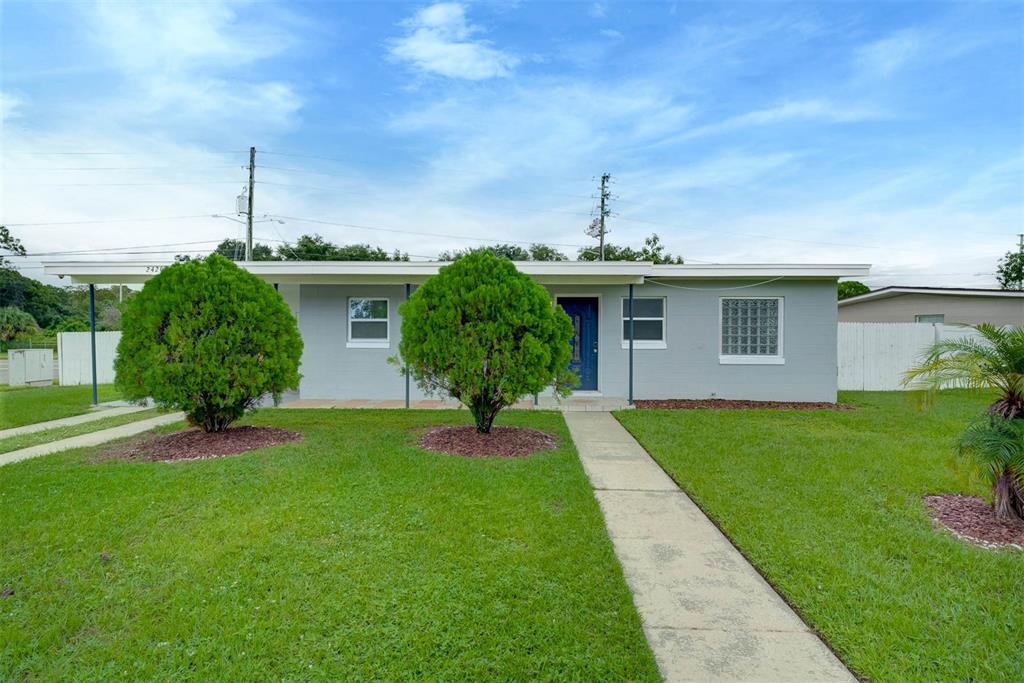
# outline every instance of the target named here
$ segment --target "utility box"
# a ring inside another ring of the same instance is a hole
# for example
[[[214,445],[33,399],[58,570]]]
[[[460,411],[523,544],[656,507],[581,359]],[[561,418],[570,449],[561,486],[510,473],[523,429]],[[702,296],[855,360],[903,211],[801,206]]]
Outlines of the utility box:
[[[16,349],[8,351],[9,371],[9,386],[47,386],[53,384],[53,377],[54,357],[52,349]]]

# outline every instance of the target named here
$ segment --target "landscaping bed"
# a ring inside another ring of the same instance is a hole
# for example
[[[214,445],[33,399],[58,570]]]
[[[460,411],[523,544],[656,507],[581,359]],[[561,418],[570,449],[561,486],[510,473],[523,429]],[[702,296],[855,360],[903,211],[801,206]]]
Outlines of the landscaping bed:
[[[536,452],[552,450],[558,446],[557,440],[550,434],[534,429],[515,427],[494,426],[488,434],[479,433],[473,425],[459,425],[457,426],[439,426],[430,429],[417,441],[422,448],[447,454],[474,457],[488,456],[519,457],[530,455]]]
[[[955,494],[927,495],[923,500],[931,511],[933,519],[958,537],[986,548],[1012,547],[1019,550],[1024,549],[1024,522],[1017,520],[999,520],[994,517],[991,504],[980,497]]]
[[[150,435],[113,445],[101,450],[94,459],[99,461],[120,460],[184,461],[206,459],[234,455],[265,447],[300,441],[303,436],[298,432],[272,427],[246,425],[226,429],[220,432],[207,433],[197,429],[193,429],[154,436]]]
[[[933,406],[923,410],[918,396],[899,392],[873,393],[843,392],[839,399],[857,410],[783,411],[764,410],[702,411],[623,411],[615,415],[858,675],[874,681],[1024,680],[1020,634],[1024,633],[1024,583],[1024,552],[981,548],[955,537],[931,521],[922,496],[939,492],[984,496],[989,488],[953,469],[952,463],[958,437],[967,422],[985,409],[991,398],[964,391],[942,392]]]
[[[817,402],[754,401],[750,400],[706,399],[662,399],[658,400],[635,400],[635,407],[641,409],[671,410],[694,409],[737,410],[755,409],[790,410],[854,410],[853,406],[839,403]]]
[[[531,428],[555,435],[560,446],[535,458],[457,458],[422,450],[416,432],[469,419],[465,411],[263,410],[244,423],[302,433],[304,440],[233,456],[169,465],[142,460],[89,463],[103,447],[56,454],[0,467],[0,591],[11,591],[0,599],[0,680],[514,680],[659,680],[658,672],[587,479],[560,414],[535,411],[501,413],[499,425]]]

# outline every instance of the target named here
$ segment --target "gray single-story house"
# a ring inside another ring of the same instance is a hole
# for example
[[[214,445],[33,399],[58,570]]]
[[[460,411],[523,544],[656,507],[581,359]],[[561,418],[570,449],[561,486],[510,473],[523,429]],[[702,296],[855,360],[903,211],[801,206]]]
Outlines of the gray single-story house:
[[[515,266],[547,289],[554,303],[565,308],[575,327],[572,367],[582,379],[576,394],[632,401],[636,399],[707,398],[800,401],[835,401],[837,390],[837,279],[867,275],[869,266],[825,264],[656,265],[645,262],[517,262]],[[238,265],[275,286],[297,317],[304,345],[300,399],[418,399],[422,396],[387,359],[397,354],[401,324],[398,306],[418,286],[446,264],[436,262],[246,262]],[[168,263],[106,261],[102,262],[45,262],[46,275],[65,277],[80,285],[143,283]]]
[[[960,324],[974,324],[986,322],[998,325],[1024,325],[1024,291],[1011,291],[994,289],[890,286],[838,301],[840,322],[906,322]]]

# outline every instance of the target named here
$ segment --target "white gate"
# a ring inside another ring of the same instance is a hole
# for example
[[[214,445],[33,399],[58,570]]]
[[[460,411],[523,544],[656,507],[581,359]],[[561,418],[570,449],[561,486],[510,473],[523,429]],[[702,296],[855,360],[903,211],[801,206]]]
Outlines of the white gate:
[[[956,326],[925,323],[872,323],[840,322],[838,332],[838,389],[843,390],[901,390],[906,388],[901,383],[905,372],[920,362],[924,354],[933,343],[942,339],[971,336],[977,336],[972,330]]]

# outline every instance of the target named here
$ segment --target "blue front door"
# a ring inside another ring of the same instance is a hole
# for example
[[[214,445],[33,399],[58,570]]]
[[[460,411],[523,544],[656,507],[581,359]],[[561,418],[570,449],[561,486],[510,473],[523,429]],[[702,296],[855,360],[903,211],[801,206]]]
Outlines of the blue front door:
[[[597,390],[598,346],[598,299],[590,297],[579,297],[563,298],[559,297],[558,302],[572,321],[574,333],[570,343],[572,352],[569,367],[581,380],[576,390]]]

